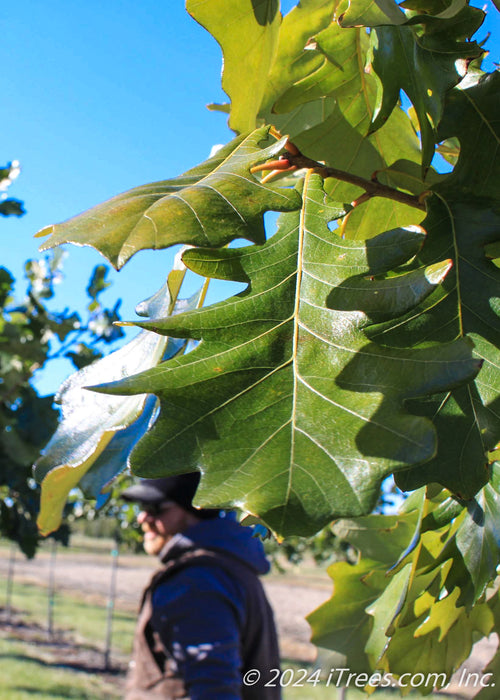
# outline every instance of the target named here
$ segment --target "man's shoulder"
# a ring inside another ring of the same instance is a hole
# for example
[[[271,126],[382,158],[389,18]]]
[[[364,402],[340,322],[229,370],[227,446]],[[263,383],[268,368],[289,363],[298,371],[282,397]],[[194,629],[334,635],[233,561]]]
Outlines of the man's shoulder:
[[[168,562],[154,577],[151,587],[153,605],[167,608],[178,612],[186,606],[194,610],[194,598],[217,609],[220,605],[243,611],[255,585],[261,585],[257,577],[250,572],[245,576],[240,570],[237,563],[229,562],[223,554],[197,550],[183,555],[174,562]]]
[[[159,577],[164,579],[179,575],[182,571],[188,576],[193,576],[193,570],[207,572],[208,575],[217,577],[221,574],[229,575],[233,578],[259,578],[251,565],[227,552],[216,548],[200,547],[195,547],[177,553],[163,562],[163,566],[158,573]]]
[[[233,598],[245,599],[253,589],[262,589],[259,577],[252,568],[226,552],[197,548],[186,552],[164,562],[163,566],[152,579],[151,586],[154,590],[174,588],[179,591],[183,589],[189,592],[194,589],[198,592],[212,593]]]

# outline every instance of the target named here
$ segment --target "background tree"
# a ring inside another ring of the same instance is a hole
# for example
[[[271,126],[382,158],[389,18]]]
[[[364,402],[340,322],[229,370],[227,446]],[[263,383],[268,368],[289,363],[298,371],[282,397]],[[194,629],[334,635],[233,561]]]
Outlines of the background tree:
[[[484,12],[461,0],[388,2],[303,0],[283,18],[278,0],[188,0],[187,9],[217,39],[225,56],[222,83],[231,103],[213,107],[229,113],[229,125],[239,135],[213,157],[177,178],[138,187],[64,223],[43,230],[45,249],[67,242],[95,247],[119,270],[137,250],[188,244],[181,261],[200,276],[247,283],[243,293],[202,309],[202,294],[186,303],[179,296],[183,267],[173,270],[163,291],[141,311],[150,319],[136,324],[144,330],[128,347],[73,376],[61,394],[64,418],[35,470],[42,487],[41,529],[46,532],[58,526],[68,491],[83,479],[89,494],[97,496],[128,460],[135,475],[154,477],[201,467],[203,475],[196,502],[204,506],[239,507],[281,536],[311,535],[336,518],[334,533],[357,547],[358,562],[334,564],[335,594],[320,612],[310,615],[316,641],[343,653],[351,670],[450,673],[469,655],[473,639],[494,629],[498,605],[495,582],[500,546],[498,530],[498,337],[499,144],[500,76],[481,70],[484,48],[473,37],[483,24]],[[383,480],[393,473],[399,487],[411,493],[400,516],[372,515]],[[281,212],[276,232],[264,215],[270,211]],[[251,245],[227,247],[241,237]]]

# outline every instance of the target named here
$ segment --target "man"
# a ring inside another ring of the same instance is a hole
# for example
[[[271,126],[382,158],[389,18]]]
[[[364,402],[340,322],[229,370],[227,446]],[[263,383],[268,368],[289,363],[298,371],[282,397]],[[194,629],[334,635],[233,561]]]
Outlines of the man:
[[[193,508],[192,502],[199,480],[198,472],[168,478],[145,480],[125,490],[121,496],[127,501],[138,503],[141,509],[138,519],[144,533],[144,547],[147,553],[159,557],[161,564],[144,593],[134,641],[133,657],[127,679],[126,700],[185,698],[193,700],[275,700],[280,698],[279,682],[273,682],[279,667],[279,654],[272,612],[258,577],[270,570],[261,543],[248,528],[242,526],[224,512]]]

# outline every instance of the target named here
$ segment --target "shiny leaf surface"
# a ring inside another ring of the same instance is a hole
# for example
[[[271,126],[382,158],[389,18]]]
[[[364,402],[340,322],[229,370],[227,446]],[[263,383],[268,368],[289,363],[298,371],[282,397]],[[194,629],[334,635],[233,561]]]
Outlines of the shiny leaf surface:
[[[183,257],[190,268],[203,275],[250,282],[245,293],[203,310],[142,325],[146,328],[178,337],[192,337],[203,341],[192,353],[114,385],[104,384],[99,391],[156,393],[161,400],[161,412],[155,427],[141,442],[131,458],[136,474],[152,476],[203,466],[202,484],[197,496],[199,504],[237,505],[262,518],[270,527],[281,534],[313,532],[333,517],[359,515],[372,510],[382,479],[392,471],[432,457],[436,442],[429,421],[416,419],[402,410],[404,400],[471,377],[478,370],[466,342],[409,353],[367,343],[363,328],[377,319],[401,315],[440,284],[449,267],[447,262],[384,280],[383,272],[414,254],[422,241],[421,231],[396,230],[379,236],[362,245],[341,240],[328,229],[327,222],[343,213],[327,203],[319,175],[306,178],[303,211],[284,216],[278,233],[262,246],[230,250],[189,250]],[[344,425],[342,431],[331,431],[330,425]]]

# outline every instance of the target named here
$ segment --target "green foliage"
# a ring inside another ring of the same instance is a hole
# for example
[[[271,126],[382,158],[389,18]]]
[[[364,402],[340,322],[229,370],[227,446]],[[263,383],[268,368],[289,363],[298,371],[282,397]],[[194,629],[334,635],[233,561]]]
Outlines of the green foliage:
[[[432,530],[421,526],[438,509],[448,505],[441,494],[433,498],[423,489],[416,491],[406,505],[406,512],[396,518],[382,515],[361,519],[354,523],[337,523],[333,531],[350,540],[360,551],[357,565],[333,564],[328,572],[336,584],[332,599],[309,616],[314,642],[334,649],[345,655],[347,667],[358,669],[375,668],[398,676],[405,673],[442,674],[439,687],[446,684],[455,668],[467,659],[478,636],[487,635],[494,629],[494,616],[498,603],[498,590],[485,588],[494,576],[499,554],[499,540],[492,531],[485,536],[478,515],[493,516],[489,528],[498,520],[498,469],[491,483],[477,497],[476,513],[469,513],[464,509],[454,521]],[[430,684],[421,688],[428,694],[434,687]],[[480,506],[486,502],[488,506],[484,511]]]
[[[430,165],[434,152],[437,128],[442,117],[444,100],[447,92],[461,80],[457,67],[463,62],[480,56],[482,51],[475,42],[465,41],[482,23],[483,15],[481,11],[467,7],[450,20],[421,14],[404,21],[412,26],[403,26],[397,17],[394,26],[387,26],[387,22],[381,22],[372,33],[373,68],[378,78],[378,90],[375,113],[371,128],[375,130],[386,121],[398,103],[400,89],[404,91],[411,101],[418,118],[422,143],[422,163],[425,169]]]
[[[230,127],[241,134],[255,129],[256,119],[266,86],[266,80],[271,68],[278,44],[281,19],[279,0],[239,0],[229,3],[224,0],[187,0],[186,7],[192,16],[214,36],[221,46],[224,54],[224,69],[222,79],[222,85],[227,94],[234,95],[235,107],[231,110]],[[241,61],[243,41],[248,45],[259,48],[248,53],[245,62]],[[238,31],[228,33],[227,28],[233,24],[238,25]]]
[[[83,476],[90,495],[99,497],[127,460],[136,475],[155,477],[199,468],[202,474],[197,504],[241,508],[280,535],[311,535],[334,518],[343,518],[332,531],[360,552],[355,565],[340,561],[329,569],[335,583],[333,598],[309,618],[317,641],[344,654],[351,670],[444,673],[433,682],[439,686],[468,655],[473,641],[492,630],[498,611],[495,577],[500,558],[498,457],[500,432],[498,387],[500,194],[499,148],[500,77],[480,70],[482,49],[474,38],[485,13],[461,0],[409,0],[399,5],[393,0],[302,0],[283,19],[278,0],[188,0],[188,11],[217,38],[224,55],[223,86],[229,96],[229,126],[240,134],[211,159],[175,179],[136,188],[40,234],[52,234],[44,249],[67,242],[93,246],[119,268],[139,249],[188,244],[182,261],[200,276],[247,283],[246,290],[204,309],[198,299],[181,303],[178,286],[163,307],[139,324],[146,340],[133,341],[116,360],[74,377],[62,390],[64,420],[36,469],[45,499],[39,523],[46,532],[57,526],[67,493]],[[372,515],[382,480],[392,473],[401,489],[414,490],[401,516]],[[282,212],[275,232],[263,222],[268,211]],[[438,172],[436,150],[450,163],[450,172]],[[226,248],[241,237],[252,245]],[[94,395],[81,390],[91,382]]]
[[[5,216],[21,216],[26,213],[22,202],[14,198],[9,198],[4,200],[0,201],[0,215]]]
[[[398,485],[404,489],[413,489],[435,480],[462,498],[471,498],[489,479],[488,456],[499,440],[498,407],[499,398],[498,367],[500,359],[498,347],[498,307],[495,302],[500,282],[500,273],[486,253],[486,246],[498,240],[500,233],[500,221],[493,183],[500,180],[500,168],[493,152],[499,139],[497,114],[500,74],[488,76],[470,76],[468,83],[463,89],[451,95],[447,104],[441,129],[444,137],[457,136],[462,147],[457,164],[450,176],[434,187],[434,195],[427,200],[428,215],[423,223],[428,235],[420,257],[422,263],[429,263],[448,254],[454,263],[453,271],[438,292],[411,317],[407,316],[393,330],[386,325],[382,330],[385,343],[407,346],[423,342],[442,342],[467,335],[474,340],[476,356],[482,359],[483,365],[479,379],[449,394],[438,395],[420,405],[422,413],[432,417],[443,438],[434,459],[397,477]],[[479,133],[485,148],[474,154],[471,142]]]

